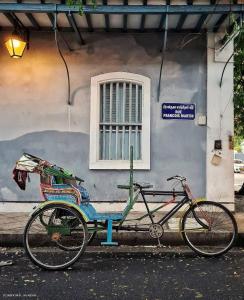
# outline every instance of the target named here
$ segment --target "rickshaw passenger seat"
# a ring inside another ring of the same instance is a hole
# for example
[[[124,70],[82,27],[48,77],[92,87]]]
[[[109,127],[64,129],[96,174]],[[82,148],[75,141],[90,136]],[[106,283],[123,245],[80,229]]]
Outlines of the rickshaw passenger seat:
[[[122,220],[123,216],[123,214],[121,213],[100,213],[96,212],[95,208],[90,204],[84,204],[80,203],[82,204],[80,205],[82,209],[86,213],[90,220],[99,221],[107,221],[107,237],[106,241],[102,242],[101,241],[101,245],[105,245],[110,246],[118,245],[118,243],[113,241],[112,238],[113,221],[118,221]]]

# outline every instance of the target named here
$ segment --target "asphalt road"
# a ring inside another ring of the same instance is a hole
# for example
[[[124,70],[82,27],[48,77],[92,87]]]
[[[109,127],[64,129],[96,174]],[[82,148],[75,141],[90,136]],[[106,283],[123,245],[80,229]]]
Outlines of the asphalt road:
[[[65,271],[44,271],[32,265],[22,252],[12,253],[5,250],[1,252],[0,260],[13,259],[14,265],[0,268],[0,299],[75,299],[124,299],[128,300],[147,299],[207,299],[211,300],[244,299],[244,249],[235,249],[221,258],[200,258],[190,251],[184,252],[179,249],[170,253],[157,254],[141,253],[122,253],[86,254],[72,268]]]

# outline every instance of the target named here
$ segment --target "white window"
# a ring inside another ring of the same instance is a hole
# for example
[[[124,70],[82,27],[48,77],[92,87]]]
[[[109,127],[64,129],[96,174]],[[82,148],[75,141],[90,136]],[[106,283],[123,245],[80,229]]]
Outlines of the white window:
[[[96,76],[91,78],[91,104],[90,127],[90,169],[129,169],[129,153],[130,145],[132,145],[134,150],[134,169],[150,169],[150,79],[144,76],[130,73],[120,72],[115,72]]]

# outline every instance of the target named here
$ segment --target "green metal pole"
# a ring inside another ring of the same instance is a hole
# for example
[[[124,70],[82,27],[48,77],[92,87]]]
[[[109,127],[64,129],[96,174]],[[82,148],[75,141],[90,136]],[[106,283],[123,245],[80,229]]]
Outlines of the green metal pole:
[[[130,203],[132,203],[133,197],[134,188],[133,185],[133,146],[130,146],[130,192],[129,190]]]

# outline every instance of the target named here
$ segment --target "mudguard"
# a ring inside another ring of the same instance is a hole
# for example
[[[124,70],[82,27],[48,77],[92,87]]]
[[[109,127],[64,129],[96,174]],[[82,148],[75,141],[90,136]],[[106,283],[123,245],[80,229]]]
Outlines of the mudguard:
[[[59,200],[54,200],[56,201],[47,201],[43,202],[36,207],[34,211],[29,215],[31,215],[35,214],[38,210],[42,209],[46,206],[52,204],[60,204],[74,208],[83,218],[85,221],[86,222],[90,221],[89,217],[88,216],[82,208],[76,204],[71,202]]]
[[[181,228],[183,217],[185,213],[186,213],[190,206],[188,204],[186,207],[182,212],[179,219],[179,232],[182,233]],[[192,201],[192,205],[193,205],[200,202],[205,201],[206,201],[206,198],[202,198],[204,197],[200,198],[196,198]]]

